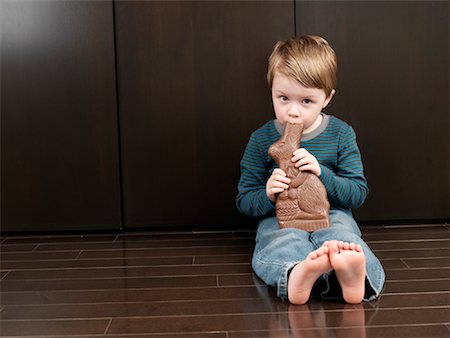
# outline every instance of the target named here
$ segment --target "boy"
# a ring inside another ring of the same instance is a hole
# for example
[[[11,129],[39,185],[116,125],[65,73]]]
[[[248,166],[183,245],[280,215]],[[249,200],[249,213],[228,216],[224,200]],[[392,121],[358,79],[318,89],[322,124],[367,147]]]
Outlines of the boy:
[[[268,122],[252,134],[241,161],[241,174],[236,201],[238,209],[244,214],[262,218],[258,227],[252,265],[255,272],[266,284],[276,287],[278,296],[295,304],[305,304],[313,293],[324,299],[340,299],[353,304],[374,299],[379,295],[384,285],[385,275],[381,264],[361,237],[361,233],[350,210],[361,206],[369,192],[363,172],[363,166],[354,131],[349,125],[335,117],[323,113],[322,109],[326,107],[335,93],[337,64],[336,55],[326,40],[317,36],[301,36],[278,42],[269,59],[267,79],[271,90],[276,119]],[[305,124],[300,148],[292,154],[292,160],[301,171],[308,171],[319,177],[326,189],[330,205],[330,227],[310,233],[299,229],[289,228],[280,229],[275,214],[275,197],[289,187],[290,181],[268,154],[268,148],[282,136],[286,122],[301,121]]]

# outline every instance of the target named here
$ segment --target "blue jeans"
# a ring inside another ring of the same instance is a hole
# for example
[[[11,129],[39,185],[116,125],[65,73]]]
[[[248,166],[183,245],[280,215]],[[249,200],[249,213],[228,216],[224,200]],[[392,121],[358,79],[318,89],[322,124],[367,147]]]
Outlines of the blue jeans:
[[[364,300],[369,301],[378,297],[384,287],[385,275],[382,265],[361,237],[361,232],[350,211],[333,209],[330,213],[330,227],[318,230],[311,233],[302,230],[291,228],[280,229],[276,217],[271,217],[261,220],[258,227],[252,263],[253,270],[266,284],[276,288],[278,296],[283,299],[287,299],[287,284],[289,271],[297,264],[304,260],[308,254],[322,246],[325,241],[336,240],[359,244],[363,249],[366,260],[366,283]],[[342,300],[342,292],[333,269],[320,277],[315,284],[311,294],[329,300]]]

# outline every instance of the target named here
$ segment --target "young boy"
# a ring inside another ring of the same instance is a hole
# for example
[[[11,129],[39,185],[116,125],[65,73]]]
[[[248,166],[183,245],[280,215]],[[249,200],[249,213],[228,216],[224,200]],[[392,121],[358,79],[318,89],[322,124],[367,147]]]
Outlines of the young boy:
[[[381,264],[361,237],[361,233],[350,210],[361,206],[367,196],[368,190],[355,133],[351,127],[340,119],[322,112],[335,94],[337,62],[335,53],[326,40],[317,36],[301,36],[278,42],[270,56],[267,76],[271,92],[276,119],[269,121],[252,134],[241,161],[241,174],[236,201],[238,209],[244,214],[262,218],[258,227],[252,265],[255,272],[266,284],[276,287],[278,296],[295,304],[305,304],[313,293],[324,299],[339,299],[354,304],[375,299],[380,293],[384,285],[385,275]],[[282,136],[286,122],[294,122],[302,120],[304,124],[304,131],[301,141],[302,148],[292,153],[292,160],[301,171],[308,171],[319,177],[326,189],[330,205],[330,227],[310,233],[294,228],[280,228],[275,216],[275,203],[277,195],[289,187],[290,181],[268,154],[268,148]]]

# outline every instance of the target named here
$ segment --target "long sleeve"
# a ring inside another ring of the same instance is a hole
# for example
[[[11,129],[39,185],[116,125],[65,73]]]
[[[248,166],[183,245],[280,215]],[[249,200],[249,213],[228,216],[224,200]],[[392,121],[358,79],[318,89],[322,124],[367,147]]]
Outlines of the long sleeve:
[[[322,172],[320,178],[324,185],[327,191],[330,203],[338,207],[349,208],[351,209],[360,207],[363,203],[368,194],[368,189],[367,182],[364,176],[361,155],[356,142],[356,135],[352,127],[349,126],[341,131],[339,138],[337,158],[337,162],[334,170],[324,165],[321,165]]]
[[[268,177],[268,170],[266,167],[266,156],[268,155],[263,154],[256,136],[253,133],[246,148],[240,164],[241,172],[241,176],[238,185],[238,194],[236,198],[236,204],[239,211],[244,214],[249,216],[262,217],[270,214],[274,212],[275,208],[274,204],[269,199],[266,194],[266,184]]]

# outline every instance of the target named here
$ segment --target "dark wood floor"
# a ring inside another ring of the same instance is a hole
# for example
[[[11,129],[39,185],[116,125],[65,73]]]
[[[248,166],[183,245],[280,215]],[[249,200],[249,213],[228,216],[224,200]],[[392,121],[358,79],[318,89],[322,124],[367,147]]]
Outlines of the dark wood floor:
[[[449,226],[440,224],[432,225],[363,226],[364,237],[381,260],[387,272],[387,283],[382,297],[377,301],[356,306],[314,300],[303,306],[293,306],[279,300],[272,289],[262,284],[252,273],[250,263],[255,231],[175,232],[37,236],[14,236],[1,238],[1,283],[0,330],[1,336],[108,337],[318,337],[450,337],[450,297]]]

